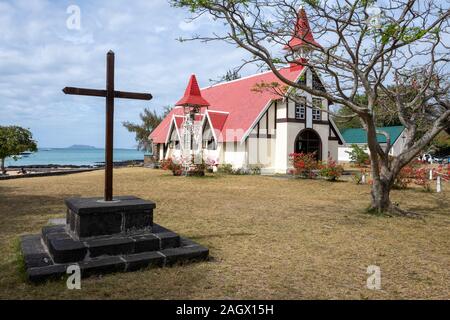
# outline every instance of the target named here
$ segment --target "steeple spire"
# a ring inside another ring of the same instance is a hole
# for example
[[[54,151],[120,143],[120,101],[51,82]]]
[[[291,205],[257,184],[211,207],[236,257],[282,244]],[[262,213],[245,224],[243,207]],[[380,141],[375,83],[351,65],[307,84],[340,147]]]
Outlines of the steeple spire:
[[[193,74],[190,78],[188,85],[185,91],[184,95],[181,100],[176,103],[176,106],[193,107],[207,107],[211,104],[202,97],[200,89],[195,75]]]
[[[286,50],[292,50],[301,53],[305,48],[309,48],[313,46],[320,46],[315,40],[311,31],[307,15],[305,10],[302,6],[299,10],[298,15],[297,21],[295,27],[294,33],[291,39],[288,43],[284,48]]]

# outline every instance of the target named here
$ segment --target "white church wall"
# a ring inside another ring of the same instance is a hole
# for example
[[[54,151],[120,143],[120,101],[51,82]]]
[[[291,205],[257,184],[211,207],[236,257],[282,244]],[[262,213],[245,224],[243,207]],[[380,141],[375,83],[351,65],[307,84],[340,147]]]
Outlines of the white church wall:
[[[339,156],[338,153],[339,146],[339,142],[335,140],[332,140],[328,141],[329,156],[330,156],[332,160],[337,161],[338,161]]]
[[[159,149],[159,159],[163,159],[164,157],[164,144],[159,144],[160,148]]]
[[[250,165],[259,165],[263,167],[267,167],[272,166],[272,161],[273,139],[250,137],[246,140],[245,146],[245,150],[246,156],[243,168],[244,167],[248,167]]]
[[[279,100],[277,104],[277,119],[281,119],[286,118],[286,104],[283,100]]]
[[[203,150],[203,157],[205,161],[210,160],[221,163],[220,160],[220,152],[221,144],[219,144],[216,150],[206,150],[208,149]]]
[[[235,169],[245,167],[246,157],[245,143],[243,144],[239,143],[227,142],[225,147],[224,154],[224,163],[229,164],[231,164]]]
[[[274,166],[277,173],[286,173],[288,166],[288,144],[287,140],[288,130],[288,123],[284,122],[285,123],[277,123],[277,130],[275,142],[275,147]]]

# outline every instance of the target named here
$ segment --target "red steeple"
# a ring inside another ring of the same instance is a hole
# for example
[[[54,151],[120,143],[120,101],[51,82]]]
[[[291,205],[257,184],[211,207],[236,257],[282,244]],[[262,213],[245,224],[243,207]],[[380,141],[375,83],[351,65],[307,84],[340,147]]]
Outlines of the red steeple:
[[[195,75],[191,75],[188,86],[187,87],[184,95],[182,99],[176,103],[176,106],[194,106],[207,107],[211,105],[201,96],[201,92]]]
[[[308,17],[304,8],[301,8],[298,13],[298,17],[293,37],[291,39],[288,43],[284,48],[288,50],[291,49],[295,50],[303,46],[307,46],[312,44],[321,47],[315,40],[309,25]]]

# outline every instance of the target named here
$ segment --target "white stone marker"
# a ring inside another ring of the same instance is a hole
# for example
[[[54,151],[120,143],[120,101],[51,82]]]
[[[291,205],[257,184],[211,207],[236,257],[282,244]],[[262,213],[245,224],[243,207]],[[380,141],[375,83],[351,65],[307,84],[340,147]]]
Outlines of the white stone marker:
[[[430,169],[429,174],[429,180],[433,180],[433,169]]]
[[[438,193],[442,192],[441,182],[441,178],[439,174],[437,177],[437,191]]]
[[[364,173],[363,172],[361,182],[362,184],[366,184],[366,174]]]

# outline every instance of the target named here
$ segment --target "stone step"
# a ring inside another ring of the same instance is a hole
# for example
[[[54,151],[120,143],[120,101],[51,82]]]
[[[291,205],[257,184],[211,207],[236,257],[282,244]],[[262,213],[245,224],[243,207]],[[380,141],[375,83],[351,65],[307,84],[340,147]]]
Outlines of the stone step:
[[[80,267],[81,275],[84,278],[94,275],[121,272],[130,272],[145,268],[152,268],[161,267],[190,262],[205,260],[208,258],[209,253],[208,249],[192,241],[184,241],[187,239],[182,239],[180,248],[171,248],[158,251],[146,252],[128,255],[108,256],[103,256],[95,258],[88,258],[78,263],[58,264],[47,265],[42,267],[32,267],[27,270],[27,274],[30,281],[35,282],[41,282],[53,279],[61,279],[67,275],[67,268],[72,265],[77,265]]]
[[[180,245],[180,237],[175,233],[156,224],[151,233],[142,233],[138,235],[122,236],[117,235],[113,236],[94,238],[87,240],[74,240],[67,231],[67,226],[56,226],[44,227],[42,231],[42,238],[55,263],[68,263],[81,261],[86,257],[93,258],[106,255],[111,256],[147,252],[179,247]]]
[[[50,256],[46,250],[44,245],[41,239],[40,235],[29,235],[21,237],[21,248],[24,261],[26,268],[30,268],[43,267],[53,264],[53,262]]]

